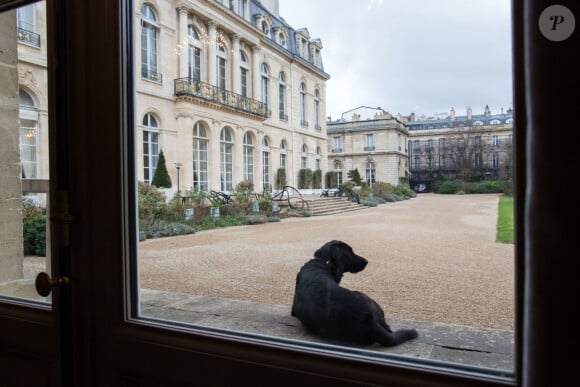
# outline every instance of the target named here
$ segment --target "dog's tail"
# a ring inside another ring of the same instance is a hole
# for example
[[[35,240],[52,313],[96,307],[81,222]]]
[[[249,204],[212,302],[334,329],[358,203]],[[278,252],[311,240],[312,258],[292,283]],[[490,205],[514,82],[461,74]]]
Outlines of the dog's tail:
[[[414,329],[401,329],[394,332],[390,332],[386,330],[382,327],[378,325],[375,325],[376,329],[376,341],[385,346],[395,346],[400,344],[404,342],[418,337],[418,332]]]

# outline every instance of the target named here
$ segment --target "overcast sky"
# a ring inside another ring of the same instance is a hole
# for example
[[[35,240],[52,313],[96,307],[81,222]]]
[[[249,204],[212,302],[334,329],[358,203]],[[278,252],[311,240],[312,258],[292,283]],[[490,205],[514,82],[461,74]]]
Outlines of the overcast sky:
[[[323,45],[322,56],[325,70],[332,77],[327,83],[327,115],[337,120],[342,113],[362,105],[382,108],[393,114],[407,115],[411,113],[430,115],[455,109],[457,115],[464,115],[468,104],[473,107],[473,114],[482,114],[486,103],[495,114],[512,107],[511,40],[510,0],[280,0],[280,15],[295,29],[307,27],[311,38],[320,38]]]

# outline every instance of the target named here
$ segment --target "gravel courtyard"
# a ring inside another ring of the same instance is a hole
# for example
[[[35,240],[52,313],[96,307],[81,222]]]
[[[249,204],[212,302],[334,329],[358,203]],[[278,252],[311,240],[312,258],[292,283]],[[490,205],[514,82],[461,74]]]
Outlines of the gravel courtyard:
[[[498,195],[447,195],[423,194],[413,199],[338,215],[303,218],[288,218],[276,223],[209,230],[186,236],[146,240],[139,244],[140,287],[144,288],[291,306],[296,274],[304,262],[311,258],[315,250],[328,240],[339,239],[350,244],[356,252],[370,260],[367,268],[359,274],[346,274],[341,284],[346,287],[364,292],[376,300],[384,309],[387,317],[438,322],[476,327],[514,330],[514,245],[495,243]]]

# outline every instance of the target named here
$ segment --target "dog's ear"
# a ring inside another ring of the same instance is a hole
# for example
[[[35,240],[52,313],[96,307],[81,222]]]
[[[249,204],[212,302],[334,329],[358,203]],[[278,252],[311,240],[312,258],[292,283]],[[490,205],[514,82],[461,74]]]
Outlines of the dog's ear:
[[[338,243],[338,241],[334,240],[328,242],[323,245],[317,250],[315,251],[314,256],[315,258],[323,261],[326,263],[331,259],[332,253],[332,246],[336,243]]]
[[[344,243],[339,241],[333,241],[329,247],[330,252],[330,256],[328,260],[328,264],[330,265],[331,271],[337,283],[339,283],[345,271],[346,265],[348,258],[351,253],[350,247]]]

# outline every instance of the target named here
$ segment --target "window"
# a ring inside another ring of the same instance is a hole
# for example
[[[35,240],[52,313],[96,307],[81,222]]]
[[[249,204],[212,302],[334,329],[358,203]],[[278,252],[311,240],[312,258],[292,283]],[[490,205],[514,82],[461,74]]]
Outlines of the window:
[[[365,137],[365,151],[373,151],[375,150],[374,135],[375,134],[366,134]]]
[[[300,112],[300,116],[301,126],[304,127],[308,127],[308,123],[306,119],[306,86],[303,82],[300,85],[300,107],[299,105]]]
[[[17,28],[25,30],[31,32],[36,32],[36,23],[35,12],[36,8],[35,4],[31,4],[17,9]]]
[[[314,101],[314,114],[315,126],[315,130],[320,131],[321,131],[320,120],[320,94],[318,90],[315,90]]]
[[[159,127],[156,118],[151,114],[149,113],[144,116],[142,124],[143,124],[143,181],[150,184],[153,178],[157,164],[159,153]]]
[[[286,167],[286,143],[283,139],[280,144],[280,168],[285,169]]]
[[[237,11],[238,15],[244,19],[246,19],[246,10],[247,0],[238,0],[238,9]]]
[[[499,146],[499,136],[497,135],[493,135],[492,138],[492,146]]]
[[[284,73],[285,72],[280,72],[279,77],[279,118],[287,122],[288,118],[286,114],[286,77]]]
[[[208,191],[208,140],[205,126],[201,122],[197,122],[194,126],[193,133],[193,162],[192,166],[193,174],[192,179],[193,183],[193,187],[195,190]]]
[[[365,179],[366,183],[372,186],[373,183],[375,183],[375,177],[376,173],[375,168],[375,163],[370,161],[369,160],[366,164],[365,175]]]
[[[341,136],[334,136],[333,139],[333,145],[332,152],[337,153],[343,152],[342,151],[342,141]]]
[[[268,105],[269,95],[269,73],[267,65],[263,63],[261,66],[261,100],[264,104]]]
[[[335,181],[337,187],[339,187],[343,185],[343,176],[342,165],[339,161],[335,161],[334,163],[334,167]]]
[[[32,97],[25,90],[19,89],[19,111],[20,133],[20,150],[21,174],[23,179],[34,179],[38,177],[38,144],[39,130],[38,109]]]
[[[262,143],[262,161],[263,173],[262,178],[263,184],[263,188],[266,189],[270,186],[270,144],[268,138],[264,136]]]
[[[161,74],[158,73],[158,46],[159,28],[157,24],[157,17],[150,5],[143,4],[141,8],[142,19],[141,22],[141,76],[145,79],[157,82],[161,82]]]
[[[266,20],[262,20],[261,24],[261,28],[263,33],[268,36],[270,33],[270,28],[269,24]]]
[[[216,81],[216,85],[222,90],[226,90],[226,82],[227,60],[227,54],[225,45],[221,41],[217,41],[217,64]]]
[[[244,150],[244,180],[248,181],[253,182],[254,160],[254,146],[251,133],[247,132],[244,136],[243,140]]]
[[[249,71],[249,67],[247,58],[246,54],[242,51],[240,49],[240,73],[241,81],[240,79],[241,89],[241,95],[244,97],[248,97],[248,87]]]
[[[190,80],[198,81],[202,81],[202,53],[199,35],[196,29],[192,25],[188,25],[188,40],[189,44],[188,49],[188,76]]]
[[[278,44],[285,48],[287,47],[287,39],[285,33],[280,30],[276,35],[276,40]]]
[[[301,168],[303,169],[307,169],[308,167],[308,161],[307,148],[305,144],[303,144],[301,150]]]
[[[230,128],[225,127],[221,130],[220,139],[220,175],[221,191],[233,191],[233,147],[234,143],[232,137]]]
[[[316,150],[315,166],[315,170],[321,170],[321,151],[320,147],[317,147]]]

